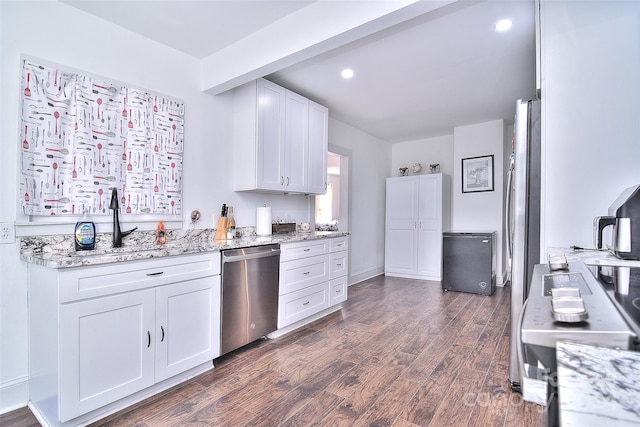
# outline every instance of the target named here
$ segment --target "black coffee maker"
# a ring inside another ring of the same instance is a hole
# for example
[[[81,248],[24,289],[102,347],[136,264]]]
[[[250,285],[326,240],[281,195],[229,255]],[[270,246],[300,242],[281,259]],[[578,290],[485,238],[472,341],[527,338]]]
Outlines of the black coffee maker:
[[[627,260],[640,260],[640,184],[626,189],[614,202],[609,208],[609,216],[599,216],[594,219],[594,243],[597,249],[603,248],[603,232],[606,227],[612,226],[611,240],[607,243],[607,247],[612,250],[617,257]]]

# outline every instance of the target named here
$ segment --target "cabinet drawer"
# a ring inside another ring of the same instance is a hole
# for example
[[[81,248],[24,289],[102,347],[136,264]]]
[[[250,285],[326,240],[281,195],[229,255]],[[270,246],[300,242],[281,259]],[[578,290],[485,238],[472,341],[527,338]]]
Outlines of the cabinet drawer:
[[[287,294],[279,297],[279,311],[278,328],[282,328],[323,310],[329,307],[329,282],[325,282],[305,289]]]
[[[318,256],[285,262],[281,262],[280,267],[279,292],[282,295],[295,291],[320,283],[328,281],[330,277],[329,266],[329,255]]]
[[[343,237],[334,238],[330,239],[330,251],[333,252],[339,251],[343,251],[348,249],[348,241],[347,236],[343,236]]]
[[[341,251],[341,252],[330,253],[330,278],[333,279],[347,274],[348,264],[348,260],[347,251]]]
[[[347,300],[347,278],[348,277],[344,276],[337,279],[331,280],[330,285],[330,290],[329,305],[332,306],[339,303]]]
[[[281,247],[281,252],[280,261],[286,261],[319,255],[325,254],[329,252],[330,239],[318,239],[316,240],[282,244]]]
[[[192,255],[163,257],[158,259],[116,263],[104,266],[90,267],[82,267],[61,271],[59,275],[60,295],[60,302],[62,303],[151,287],[187,280],[220,274],[220,252]]]

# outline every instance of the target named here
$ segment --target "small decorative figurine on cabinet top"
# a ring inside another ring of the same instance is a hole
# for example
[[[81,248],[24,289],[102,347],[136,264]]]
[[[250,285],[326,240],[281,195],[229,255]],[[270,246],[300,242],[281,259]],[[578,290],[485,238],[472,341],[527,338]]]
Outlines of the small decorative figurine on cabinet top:
[[[407,176],[409,168],[407,167],[401,167],[403,168],[399,168],[399,176]]]

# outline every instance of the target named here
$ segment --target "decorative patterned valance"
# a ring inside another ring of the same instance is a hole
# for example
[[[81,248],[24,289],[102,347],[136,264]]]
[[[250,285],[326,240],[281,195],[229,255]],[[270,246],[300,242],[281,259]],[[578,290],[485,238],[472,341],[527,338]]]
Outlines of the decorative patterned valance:
[[[94,215],[109,215],[109,201],[112,187],[117,188],[120,199],[120,215],[137,214],[157,214],[180,215],[182,206],[182,173],[184,102],[138,89],[36,63],[25,59],[22,67],[21,168],[20,192],[22,201],[22,213],[26,215],[80,215],[84,209]]]

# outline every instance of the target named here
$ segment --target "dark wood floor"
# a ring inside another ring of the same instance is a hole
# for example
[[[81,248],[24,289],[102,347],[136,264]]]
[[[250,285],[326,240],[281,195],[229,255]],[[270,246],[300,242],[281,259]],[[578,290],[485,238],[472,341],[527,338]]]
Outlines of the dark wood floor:
[[[349,298],[342,310],[281,338],[259,342],[217,359],[213,370],[94,424],[98,426],[300,426],[543,426],[545,418],[544,408],[524,401],[508,388],[509,316],[509,288],[499,288],[492,297],[453,292],[443,292],[437,283],[380,276],[349,287]],[[0,425],[6,427],[38,425],[27,409],[0,416]]]

